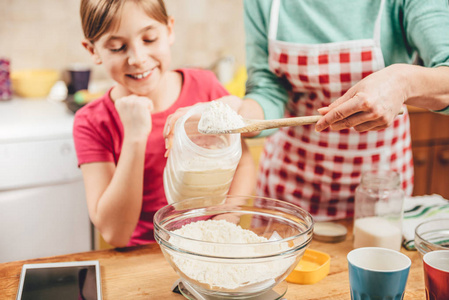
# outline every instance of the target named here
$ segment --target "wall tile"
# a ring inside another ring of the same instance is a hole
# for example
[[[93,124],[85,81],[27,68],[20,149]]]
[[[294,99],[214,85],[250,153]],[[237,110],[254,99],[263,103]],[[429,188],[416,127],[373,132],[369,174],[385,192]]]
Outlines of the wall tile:
[[[81,45],[81,41],[83,37],[79,14],[79,1],[67,0],[0,0],[0,56],[10,57],[12,64],[12,69],[37,68],[52,68],[63,70],[73,62],[81,62],[92,64],[90,57]],[[237,65],[244,65],[243,0],[166,0],[167,9],[175,18],[175,26],[176,40],[172,50],[172,68],[191,66],[206,68],[210,67],[221,57],[225,55],[235,56]],[[93,65],[93,78],[100,79],[108,78],[102,67]]]

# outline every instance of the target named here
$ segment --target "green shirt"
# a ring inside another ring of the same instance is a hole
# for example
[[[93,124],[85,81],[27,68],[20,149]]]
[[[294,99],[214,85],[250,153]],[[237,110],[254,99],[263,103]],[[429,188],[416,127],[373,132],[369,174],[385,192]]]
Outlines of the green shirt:
[[[386,66],[396,63],[413,63],[418,53],[425,67],[449,66],[449,5],[447,0],[386,0],[381,21],[381,47]],[[380,8],[380,0],[281,0],[277,33],[277,40],[296,43],[311,44],[337,42],[359,39],[373,38],[375,21]],[[281,118],[284,113],[284,107],[288,100],[288,93],[281,85],[277,77],[268,68],[268,36],[272,0],[244,0],[244,20],[246,36],[246,48],[248,77],[246,98],[254,99],[262,106],[266,119]],[[449,114],[449,107],[439,112]]]

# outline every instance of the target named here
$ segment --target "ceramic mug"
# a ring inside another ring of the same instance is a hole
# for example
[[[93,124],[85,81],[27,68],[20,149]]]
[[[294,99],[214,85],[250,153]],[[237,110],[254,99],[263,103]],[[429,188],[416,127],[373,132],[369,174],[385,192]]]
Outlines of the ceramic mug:
[[[437,250],[426,253],[423,257],[423,262],[425,283],[426,295],[426,299],[430,300],[449,299],[449,250]]]
[[[81,90],[87,90],[88,88],[90,78],[91,70],[89,66],[81,63],[76,63],[71,65],[70,65],[68,70],[70,75],[70,82],[68,86],[68,90],[69,94],[73,94],[78,91]]]
[[[375,247],[364,247],[350,251],[347,256],[349,272],[349,276],[351,296],[352,300],[364,299],[369,300],[374,299],[378,300],[391,299],[403,299],[406,284],[411,264],[410,258],[403,254],[397,251],[385,248]]]

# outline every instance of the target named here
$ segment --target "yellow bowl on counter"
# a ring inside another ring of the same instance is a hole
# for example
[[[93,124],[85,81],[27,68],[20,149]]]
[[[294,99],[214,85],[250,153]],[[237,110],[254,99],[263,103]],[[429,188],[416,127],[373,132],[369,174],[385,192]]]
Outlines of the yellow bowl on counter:
[[[28,69],[30,70],[11,71],[11,81],[13,90],[15,94],[21,97],[30,98],[39,98],[46,97],[55,83],[59,79],[60,75],[59,71],[48,69]]]
[[[288,282],[300,284],[312,284],[316,283],[324,278],[328,275],[330,268],[330,256],[326,253],[318,251],[311,249],[306,249],[305,253],[297,265],[285,280]]]

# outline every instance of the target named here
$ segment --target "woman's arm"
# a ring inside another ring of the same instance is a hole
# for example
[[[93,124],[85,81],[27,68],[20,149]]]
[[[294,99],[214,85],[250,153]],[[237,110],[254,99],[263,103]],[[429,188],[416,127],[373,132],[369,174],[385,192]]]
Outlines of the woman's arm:
[[[288,100],[288,95],[286,89],[282,86],[278,77],[269,69],[268,33],[269,29],[269,16],[271,9],[271,1],[244,0],[244,22],[246,41],[246,64],[248,76],[246,84],[246,94],[245,99],[251,99],[254,103],[244,101],[245,105],[239,112],[244,118],[265,119],[275,119],[284,117],[285,106]],[[260,105],[255,109],[262,114],[254,115],[253,109],[255,103]],[[275,130],[265,130],[262,134],[265,136],[275,132]]]
[[[436,111],[446,109],[449,105],[449,67],[444,66],[433,68],[428,68],[417,66],[407,66],[407,70],[410,74],[409,79],[410,81],[406,95],[406,99],[405,103],[411,105]]]

